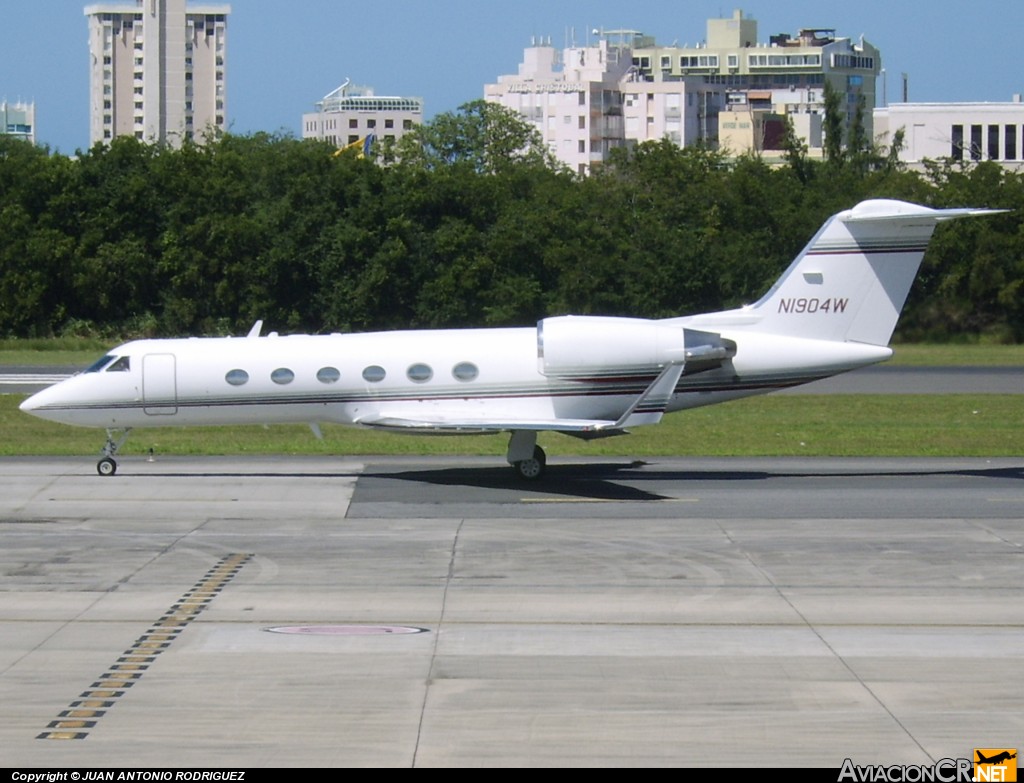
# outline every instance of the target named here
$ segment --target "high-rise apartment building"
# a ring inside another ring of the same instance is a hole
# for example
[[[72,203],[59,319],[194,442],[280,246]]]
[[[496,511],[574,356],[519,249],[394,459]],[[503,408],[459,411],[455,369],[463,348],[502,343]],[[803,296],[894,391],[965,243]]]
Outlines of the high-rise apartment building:
[[[639,43],[651,43],[635,31],[614,31],[591,45],[569,46],[558,52],[549,42],[535,41],[525,52],[517,74],[499,76],[496,83],[485,85],[484,98],[519,113],[522,118],[535,126],[554,156],[574,171],[584,175],[594,165],[605,161],[611,149],[624,144],[626,138],[623,121],[623,84],[629,77],[631,47]]]
[[[104,3],[85,7],[89,25],[90,69],[90,143],[109,141],[115,136],[130,135],[145,141],[180,145],[185,138],[201,142],[207,134],[219,132],[226,128],[226,22],[231,6],[191,3],[181,0],[136,0],[134,4]]]

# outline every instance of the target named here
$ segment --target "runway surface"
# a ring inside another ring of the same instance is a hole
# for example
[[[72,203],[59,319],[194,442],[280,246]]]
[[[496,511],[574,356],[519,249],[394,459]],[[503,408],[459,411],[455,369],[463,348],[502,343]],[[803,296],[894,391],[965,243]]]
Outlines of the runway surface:
[[[1019,747],[1024,736],[1024,483],[1024,459],[869,460],[865,459],[553,460],[544,482],[521,486],[496,459],[165,458],[153,463],[126,456],[116,477],[97,477],[92,459],[0,459],[0,766],[425,766],[570,765],[839,766],[847,756],[856,764],[927,764],[944,757],[967,757],[974,747]]]

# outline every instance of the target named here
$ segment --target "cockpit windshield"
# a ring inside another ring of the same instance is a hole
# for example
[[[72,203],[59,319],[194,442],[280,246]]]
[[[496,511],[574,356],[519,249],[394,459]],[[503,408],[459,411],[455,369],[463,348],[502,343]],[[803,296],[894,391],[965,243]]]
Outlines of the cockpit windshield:
[[[104,368],[105,366],[116,358],[113,354],[109,354],[104,356],[85,369],[83,373],[93,373],[98,372]]]
[[[102,371],[105,367],[107,372],[130,372],[130,356],[122,356],[118,357],[113,354],[108,354],[95,362],[83,371],[85,373],[96,373]]]

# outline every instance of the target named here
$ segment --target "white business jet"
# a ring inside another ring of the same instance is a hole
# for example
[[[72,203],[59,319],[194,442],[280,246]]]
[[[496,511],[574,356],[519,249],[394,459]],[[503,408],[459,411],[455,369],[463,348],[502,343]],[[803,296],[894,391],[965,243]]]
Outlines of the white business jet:
[[[246,337],[139,340],[121,345],[81,373],[33,395],[20,406],[23,411],[56,422],[107,429],[107,440],[96,468],[102,476],[116,473],[115,455],[131,428],[266,423],[308,423],[318,435],[320,422],[333,422],[410,433],[511,433],[506,459],[522,479],[538,479],[545,472],[546,454],[536,443],[538,431],[553,431],[588,439],[625,434],[630,427],[660,422],[664,413],[722,402],[802,384],[886,360],[893,354],[887,345],[935,226],[943,220],[994,213],[1001,210],[928,208],[894,200],[868,200],[830,218],[761,301],[734,310],[658,320],[613,317],[561,316],[542,319],[535,328],[502,328],[321,335],[263,336],[258,322]]]

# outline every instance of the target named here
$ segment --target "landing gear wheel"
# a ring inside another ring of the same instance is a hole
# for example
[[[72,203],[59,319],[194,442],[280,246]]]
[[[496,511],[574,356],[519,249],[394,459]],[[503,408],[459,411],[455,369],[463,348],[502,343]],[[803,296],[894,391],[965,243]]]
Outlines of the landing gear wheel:
[[[97,472],[102,476],[111,476],[115,474],[117,469],[117,464],[115,460],[109,457],[105,457],[97,462]]]
[[[524,480],[533,481],[540,479],[544,474],[546,467],[546,455],[543,449],[539,446],[535,446],[532,458],[515,462],[513,467],[518,477]]]

